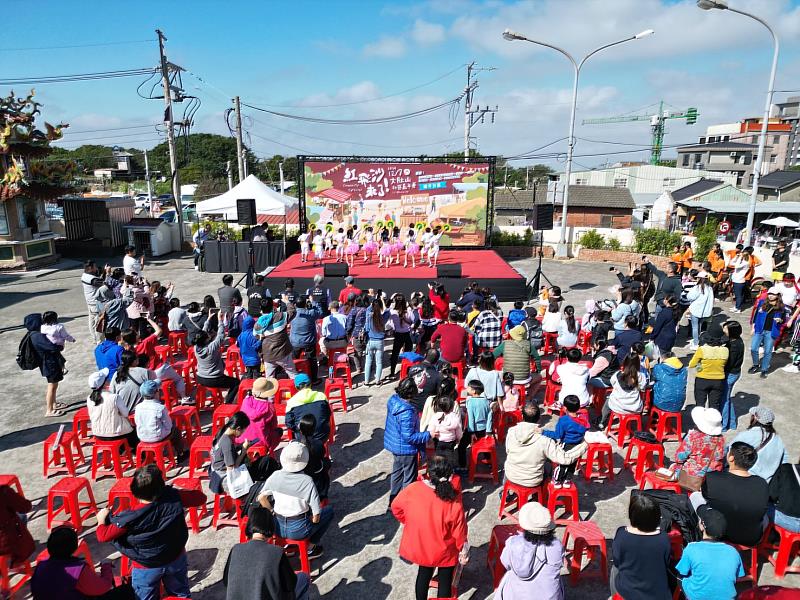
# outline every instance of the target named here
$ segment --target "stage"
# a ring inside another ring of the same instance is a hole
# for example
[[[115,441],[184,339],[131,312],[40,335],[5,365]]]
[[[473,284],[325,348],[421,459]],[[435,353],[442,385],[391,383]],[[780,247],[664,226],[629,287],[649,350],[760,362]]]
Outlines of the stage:
[[[403,267],[403,256],[399,265],[378,269],[377,256],[369,263],[363,263],[363,255],[359,254],[349,274],[356,278],[355,286],[361,289],[382,289],[387,292],[401,292],[407,295],[414,291],[427,291],[427,283],[436,280],[442,283],[450,294],[453,301],[459,297],[465,286],[473,281],[477,281],[483,286],[489,287],[501,301],[510,301],[527,298],[525,279],[493,250],[441,250],[438,261],[439,265],[461,264],[462,274],[460,278],[437,278],[435,269],[427,266]],[[272,270],[266,277],[268,286],[274,294],[283,289],[285,278],[295,278],[296,290],[304,290],[312,286],[314,275],[323,273],[323,267],[301,262],[299,253],[295,253]],[[325,284],[336,297],[344,286],[343,277],[327,277]],[[326,259],[325,263],[335,263],[335,259]]]

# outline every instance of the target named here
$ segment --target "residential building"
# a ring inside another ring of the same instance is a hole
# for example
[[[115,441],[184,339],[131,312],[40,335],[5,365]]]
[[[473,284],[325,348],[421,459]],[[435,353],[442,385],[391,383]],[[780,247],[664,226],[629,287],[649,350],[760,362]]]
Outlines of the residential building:
[[[726,141],[721,142],[703,143],[679,147],[677,163],[680,167],[694,168],[720,174],[736,176],[735,185],[744,186],[751,184],[754,165],[754,158],[757,152],[758,145],[754,144]],[[767,146],[764,151],[771,152],[771,147]]]
[[[772,116],[777,117],[781,122],[790,126],[787,147],[786,161],[783,168],[800,165],[800,96],[792,96],[787,98],[785,102],[773,104]]]
[[[767,144],[771,147],[762,166],[762,176],[774,170],[786,168],[792,164],[790,160],[793,126],[777,117],[773,117],[768,121],[767,138]],[[762,117],[745,118],[740,122],[709,126],[706,131],[706,135],[699,138],[699,144],[733,142],[758,145],[758,140],[762,126]]]
[[[640,194],[660,194],[666,190],[676,189],[704,178],[709,179],[718,179],[723,182],[735,184],[736,176],[714,171],[705,171],[692,168],[673,167],[644,164],[619,163],[611,167],[572,172],[570,178],[571,185],[580,185],[626,188],[636,197]]]
[[[672,191],[666,191],[656,200],[650,212],[649,218],[644,224],[645,228],[664,229],[673,229],[686,227],[688,213],[682,205],[692,206],[707,202],[747,203],[749,196],[748,192],[729,184],[724,184],[717,181],[702,179],[702,180]]]
[[[765,201],[792,202],[800,201],[800,171],[788,171],[783,170],[770,173],[759,180],[759,199]]]

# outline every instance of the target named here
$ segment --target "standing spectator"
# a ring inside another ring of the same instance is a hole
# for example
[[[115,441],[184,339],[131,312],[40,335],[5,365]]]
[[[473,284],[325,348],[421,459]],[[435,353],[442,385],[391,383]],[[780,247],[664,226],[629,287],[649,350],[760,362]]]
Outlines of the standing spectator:
[[[770,519],[775,525],[796,533],[800,533],[800,465],[787,463],[781,465],[769,483],[769,493],[771,502],[769,510]]]
[[[47,380],[46,403],[46,417],[60,417],[64,415],[65,404],[56,401],[56,397],[59,383],[64,377],[64,360],[61,354],[61,347],[54,344],[40,331],[42,323],[42,315],[38,313],[28,314],[24,319],[24,324],[30,336],[30,340],[38,359],[40,373]]]
[[[457,563],[466,564],[469,556],[469,545],[467,541],[467,525],[461,495],[454,487],[451,480],[453,472],[452,466],[443,456],[434,456],[429,463],[428,472],[429,481],[416,481],[404,488],[391,505],[392,512],[399,522],[404,525],[399,551],[401,558],[419,566],[415,584],[415,600],[424,600],[428,598],[429,585],[434,573],[438,570],[438,597],[443,598],[451,597],[453,577]],[[423,505],[426,510],[418,510]]]
[[[96,364],[98,369],[108,369],[109,376],[109,380],[113,377],[116,370],[121,363],[122,354],[124,349],[119,343],[121,340],[121,331],[116,327],[108,327],[104,333],[104,341],[95,347],[94,353]]]
[[[709,275],[705,270],[698,272],[696,277],[697,283],[687,294],[686,299],[689,303],[689,309],[692,333],[692,339],[688,346],[693,351],[699,348],[701,328],[703,322],[710,319],[713,313],[714,301],[714,293],[713,288],[708,282]]]
[[[635,298],[635,292],[630,288],[620,288],[617,293],[617,305],[610,314],[615,332],[620,332],[624,330],[627,317],[632,316],[638,320],[638,316],[640,311],[640,306],[638,302]]]
[[[125,275],[139,277],[144,267],[144,254],[138,260],[136,257],[136,247],[129,245],[124,248],[123,267]]]
[[[472,281],[468,287],[464,291],[459,299],[455,302],[456,306],[462,309],[466,309],[472,306],[475,301],[483,301],[484,298],[480,291],[480,287],[478,281]]]
[[[661,530],[661,511],[657,502],[644,494],[632,492],[628,509],[629,525],[618,528],[612,543],[613,566],[611,570],[610,581],[611,592],[629,600],[670,600],[672,596],[669,585],[668,575],[670,563],[670,542],[666,531]]]
[[[430,348],[426,353],[423,361],[410,367],[408,371],[408,376],[414,380],[418,390],[411,402],[415,409],[422,411],[426,401],[429,397],[435,394],[442,380],[441,375],[437,368],[440,357],[439,351]]]
[[[662,299],[662,303],[659,311],[657,304],[657,316],[650,335],[659,356],[672,351],[677,335],[677,319],[679,315],[675,297],[670,295]],[[659,358],[654,353],[654,358]]]
[[[786,273],[782,275],[782,280],[776,283],[771,289],[779,293],[783,302],[784,306],[787,310],[791,311],[795,306],[800,295],[800,288],[797,287],[795,275],[792,273]]]
[[[722,328],[715,324],[710,326],[703,338],[703,344],[696,350],[689,363],[689,368],[698,367],[695,380],[694,395],[696,406],[707,406],[719,410],[721,406],[722,395],[725,384],[725,373],[724,369],[729,356],[728,348],[724,344]]]
[[[204,243],[211,235],[211,226],[207,224],[199,228],[192,236],[193,254],[194,270],[199,271],[201,266],[204,249]]]
[[[721,405],[722,422],[723,432],[732,429],[736,429],[737,421],[734,404],[732,400],[733,388],[741,375],[741,369],[744,359],[745,348],[741,338],[742,330],[741,324],[736,321],[731,320],[723,323],[722,327],[725,334],[725,345],[729,352],[725,367],[725,385]]]
[[[98,345],[102,340],[102,332],[98,332],[96,328],[98,316],[97,304],[95,300],[96,293],[103,284],[103,280],[100,276],[100,272],[95,262],[91,260],[87,260],[84,264],[84,271],[81,277],[81,282],[87,308],[90,338]]]
[[[468,334],[465,328],[458,323],[459,316],[464,316],[460,311],[451,311],[448,318],[448,322],[439,324],[430,339],[433,344],[438,343],[441,354],[441,358],[449,363],[460,363],[465,360],[468,342]]]
[[[431,434],[426,431],[420,433],[418,412],[410,403],[417,393],[417,386],[412,378],[407,378],[400,381],[394,393],[389,399],[387,406],[387,414],[384,431],[384,448],[393,455],[393,464],[390,480],[390,495],[389,502],[390,506],[401,490],[416,480],[417,474],[417,462],[418,452],[423,451],[427,443],[431,438]]]
[[[328,308],[332,299],[330,291],[328,288],[323,286],[324,278],[322,275],[318,274],[314,276],[314,286],[306,290],[306,294],[311,300],[315,304],[321,308],[323,317],[328,315]]]
[[[237,339],[237,344],[245,367],[245,371],[243,379],[256,379],[260,377],[261,363],[261,358],[260,354],[261,346],[261,340],[254,333],[255,319],[248,314],[243,318],[241,326],[241,332]]]
[[[316,423],[314,438],[326,444],[330,434],[330,418],[331,412],[329,402],[324,394],[311,389],[311,381],[305,373],[300,373],[295,376],[294,381],[297,392],[287,403],[285,421],[286,427],[296,435],[300,434],[300,422],[305,415],[310,414],[315,417]]]
[[[653,405],[661,410],[669,412],[680,412],[685,402],[688,374],[688,370],[672,352],[667,352],[661,355],[661,361],[654,366],[652,371],[653,391]]]
[[[733,290],[735,298],[735,305],[731,312],[736,313],[742,312],[745,300],[748,275],[751,269],[751,257],[748,251],[742,251],[741,253],[734,256],[729,263],[729,267],[732,271],[730,277],[733,286]]]
[[[28,559],[35,548],[35,543],[27,527],[27,513],[32,511],[32,503],[8,485],[0,485],[0,555],[9,557],[12,566]]]
[[[197,359],[197,373],[196,378],[198,384],[206,387],[227,389],[226,404],[236,404],[240,380],[225,374],[225,367],[221,352],[221,348],[224,337],[224,325],[222,320],[218,318],[218,324],[216,336],[213,340],[205,330],[197,333],[192,341]],[[217,309],[211,309],[214,313]]]
[[[654,297],[656,304],[656,317],[665,306],[664,301],[669,295],[674,299],[680,298],[682,291],[681,278],[679,273],[680,267],[676,262],[669,262],[667,266],[666,272],[659,269],[645,257],[642,261],[647,264],[650,270],[657,278],[657,284]]]
[[[556,525],[547,508],[535,501],[529,501],[519,511],[519,524],[521,531],[507,540],[500,558],[501,563],[507,570],[495,593],[495,597],[507,600],[523,600],[535,598],[542,600],[564,600],[564,590],[560,574],[564,556],[564,550],[561,543],[555,536]]]
[[[159,597],[162,584],[168,595],[187,598],[191,595],[185,546],[188,536],[184,510],[184,501],[188,507],[205,505],[205,494],[200,491],[179,493],[176,489],[165,484],[162,473],[154,463],[139,468],[135,471],[130,486],[133,496],[141,507],[112,514],[108,507],[97,512],[97,537],[99,542],[109,542],[122,554],[132,561],[131,580],[137,599],[152,600]]]
[[[271,293],[265,284],[265,277],[261,274],[256,274],[254,281],[254,285],[247,289],[247,312],[251,315],[256,315],[260,314],[261,303],[266,297],[271,297]]]
[[[261,329],[256,334],[261,336],[261,355],[264,366],[264,377],[275,377],[281,369],[290,378],[296,374],[293,358],[293,350],[289,336],[287,315],[276,307],[272,298],[266,298],[261,304],[261,316],[256,327]]]
[[[233,276],[230,274],[225,274],[222,279],[223,286],[217,289],[217,294],[219,301],[219,308],[218,315],[221,320],[224,320],[233,312],[235,299],[240,306],[242,302],[241,294],[238,289],[233,287]]]
[[[743,442],[756,449],[757,457],[756,463],[749,470],[752,475],[758,476],[769,482],[781,464],[788,461],[785,447],[780,437],[776,432],[774,425],[775,416],[772,410],[764,406],[754,406],[749,409],[750,421],[747,429],[737,434],[732,442]]]
[[[131,448],[135,449],[138,444],[138,438],[135,430],[129,419],[130,410],[123,400],[116,394],[107,391],[107,385],[110,381],[108,369],[102,369],[89,376],[88,384],[91,391],[86,401],[93,437],[99,440],[109,441],[125,439]]]
[[[319,343],[321,359],[327,362],[328,358],[328,351],[333,350],[347,348],[346,323],[346,316],[339,312],[340,306],[338,301],[332,301],[329,306],[329,314],[323,318],[321,330],[321,335]]]
[[[736,580],[746,574],[738,550],[722,542],[728,528],[727,520],[722,512],[706,506],[698,512],[701,531],[703,535],[702,541],[689,543],[684,549],[680,560],[675,568],[683,578],[681,581],[683,592],[688,600],[704,600],[710,598],[717,600],[733,600],[737,597]]]
[[[766,515],[768,507],[769,492],[767,482],[760,477],[752,475],[749,471],[757,461],[757,453],[753,447],[743,442],[735,442],[730,445],[727,457],[728,471],[716,471],[707,473],[700,492],[690,493],[690,501],[697,513],[700,506],[706,505],[719,511],[724,515],[728,526],[724,536],[726,541],[750,547],[756,546],[761,539],[767,520]]]
[[[348,313],[346,321],[346,334],[351,340],[353,348],[353,358],[356,368],[353,374],[357,374],[364,366],[365,355],[367,340],[365,329],[366,312],[368,307],[365,295],[361,294],[355,298],[353,309]]]
[[[769,371],[774,345],[778,339],[782,328],[787,319],[786,312],[781,297],[774,288],[770,288],[766,300],[762,300],[757,303],[751,323],[752,340],[750,349],[753,365],[748,371],[751,375],[760,371],[762,380],[766,378]],[[762,345],[764,350],[763,358],[758,355]]]
[[[386,335],[386,325],[390,314],[385,309],[382,299],[375,298],[365,313],[365,324],[364,328],[367,333],[366,356],[364,371],[364,382],[366,386],[380,385],[383,366],[384,343]],[[375,367],[374,371],[375,379],[371,379],[373,368],[373,363]]]
[[[685,241],[683,245],[682,260],[682,268],[685,273],[691,270],[693,266],[694,255],[693,250],[689,241]]]
[[[133,302],[132,290],[123,283],[120,288],[120,296],[117,296],[113,288],[107,282],[97,290],[95,298],[98,315],[99,320],[104,314],[105,322],[105,328],[116,327],[122,331],[129,327],[129,318],[127,313],[127,309]]]
[[[312,380],[316,381],[318,377],[318,366],[316,353],[317,337],[316,322],[323,317],[322,307],[314,302],[310,303],[307,297],[302,296],[297,298],[295,315],[291,322],[289,339],[293,348],[293,358],[298,359],[303,355],[308,362]]]
[[[428,284],[429,291],[428,296],[429,299],[433,305],[434,313],[434,317],[439,322],[443,322],[447,320],[449,314],[449,310],[450,297],[445,288],[442,284],[435,282]]]
[[[324,551],[319,542],[333,520],[334,514],[332,506],[321,507],[320,499],[312,478],[303,472],[309,461],[308,449],[301,442],[291,441],[283,449],[280,456],[281,469],[273,472],[265,482],[258,497],[260,504],[264,507],[272,510],[275,515],[276,532],[280,537],[297,540],[309,538],[309,559],[320,557]]]
[[[270,510],[256,505],[248,513],[247,536],[249,541],[234,545],[229,554],[223,573],[223,584],[227,589],[226,600],[274,600],[286,598],[297,600],[308,600],[309,577],[303,572],[295,573],[282,547],[269,542],[276,531],[275,520]]]
[[[772,254],[773,267],[772,270],[772,279],[776,281],[782,280],[788,269],[790,254],[790,252],[784,239],[780,239],[778,242],[776,247]]]
[[[689,430],[676,449],[673,470],[682,486],[688,490],[698,491],[707,473],[722,470],[725,453],[725,441],[722,435],[721,416],[716,409],[697,406],[691,410],[691,417],[695,427]]]
[[[340,305],[344,305],[350,298],[350,296],[356,297],[361,294],[361,290],[355,286],[355,282],[354,277],[349,275],[344,278],[345,287],[340,291],[338,298]]]
[[[393,341],[390,359],[390,369],[389,378],[394,379],[400,351],[407,352],[412,351],[412,344],[411,331],[415,324],[415,313],[407,304],[405,296],[401,294],[395,294],[392,298],[392,307],[389,313],[393,331]]]

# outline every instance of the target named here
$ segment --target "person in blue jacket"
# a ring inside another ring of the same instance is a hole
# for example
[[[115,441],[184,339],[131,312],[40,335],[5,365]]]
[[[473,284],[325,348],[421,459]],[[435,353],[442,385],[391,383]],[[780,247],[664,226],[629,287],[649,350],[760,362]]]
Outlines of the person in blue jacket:
[[[661,361],[653,367],[652,378],[654,382],[653,391],[653,405],[661,410],[669,412],[677,412],[681,411],[685,402],[688,374],[688,370],[672,352],[667,352],[661,355]],[[659,316],[665,312],[669,310],[662,310]]]
[[[431,435],[428,431],[420,432],[419,421],[419,416],[416,409],[411,405],[410,401],[417,394],[417,386],[413,378],[407,378],[400,381],[393,395],[388,399],[387,412],[384,434],[384,448],[393,455],[393,464],[390,480],[390,505],[396,496],[406,487],[417,480],[418,458],[418,452],[424,452],[427,442],[431,439]]]
[[[301,358],[301,352],[305,351],[305,357],[308,361],[312,381],[317,382],[317,359],[316,352],[317,336],[316,321],[322,318],[323,314],[322,309],[319,305],[313,303],[306,297],[301,296],[296,299],[296,312],[294,317],[291,321],[291,328],[289,340],[293,348],[293,359]]]
[[[242,319],[241,328],[241,332],[237,339],[237,343],[245,368],[245,373],[243,379],[256,379],[260,377],[261,357],[259,353],[261,346],[261,340],[254,333],[255,319],[247,313]]]
[[[772,287],[768,292],[766,299],[759,301],[753,314],[752,322],[752,330],[751,353],[753,364],[747,373],[754,374],[760,371],[762,379],[766,378],[769,371],[775,341],[779,338],[781,330],[786,320],[786,312],[780,294]],[[762,345],[764,349],[763,357],[759,358],[759,351]]]
[[[671,295],[667,295],[663,300],[655,320],[650,336],[660,355],[671,352],[677,336],[677,323],[678,319],[677,302],[676,298]]]
[[[104,333],[104,341],[95,347],[94,353],[98,371],[107,368],[109,372],[108,379],[110,381],[121,363],[123,348],[118,342],[121,338],[121,330],[117,327],[113,326],[106,329]]]

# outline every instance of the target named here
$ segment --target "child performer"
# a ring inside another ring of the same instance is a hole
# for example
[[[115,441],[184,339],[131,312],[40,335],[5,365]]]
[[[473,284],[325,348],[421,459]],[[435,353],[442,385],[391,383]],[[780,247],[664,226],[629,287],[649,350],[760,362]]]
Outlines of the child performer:
[[[334,247],[334,230],[332,222],[328,222],[325,227],[323,235],[324,247],[324,252],[325,258],[331,258],[331,253]]]
[[[411,258],[412,268],[416,268],[416,257],[420,254],[420,250],[419,246],[416,242],[416,233],[413,227],[408,230],[406,238],[404,264],[404,268],[407,267],[409,258]]]
[[[346,248],[345,246],[344,255],[345,261],[352,270],[354,263],[354,257],[358,254],[359,250],[359,245],[356,240],[354,232],[352,230],[347,232]]]
[[[440,248],[439,244],[443,233],[442,228],[438,226],[433,229],[430,240],[429,259],[429,263],[431,267],[435,268],[437,265]]]
[[[314,236],[312,241],[313,245],[314,256],[314,260],[313,262],[314,266],[320,265],[323,263],[324,251],[324,239],[321,230],[317,229]]]
[[[394,263],[399,265],[400,256],[400,252],[404,249],[404,245],[400,238],[400,227],[394,227],[392,232],[391,241],[392,247],[392,251],[394,258]]]
[[[381,268],[385,263],[386,268],[389,268],[391,261],[392,247],[391,242],[387,241],[381,241],[380,248],[378,253],[379,257],[379,263],[378,268]]]
[[[344,258],[346,247],[346,242],[347,238],[345,234],[344,230],[341,226],[334,235],[335,251],[336,262],[341,262]]]
[[[368,262],[372,258],[372,254],[378,250],[378,246],[375,241],[375,237],[372,226],[368,226],[365,231],[365,241],[363,249],[364,253],[364,263]]]
[[[427,259],[429,263],[429,253],[431,245],[432,232],[430,227],[426,227],[423,234],[421,238],[421,257],[420,262],[424,263]]]
[[[303,232],[298,235],[298,242],[300,243],[301,255],[301,262],[303,263],[308,262],[308,257],[310,250],[310,246],[309,242],[310,234],[309,232]]]

